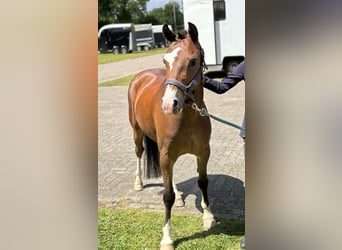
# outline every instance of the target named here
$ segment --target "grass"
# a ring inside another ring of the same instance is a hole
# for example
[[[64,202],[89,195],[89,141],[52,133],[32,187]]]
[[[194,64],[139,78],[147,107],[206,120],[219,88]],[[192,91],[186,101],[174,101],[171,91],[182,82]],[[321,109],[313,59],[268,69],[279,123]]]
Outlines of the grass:
[[[102,64],[107,63],[116,62],[124,60],[130,59],[147,56],[156,54],[165,53],[167,49],[168,48],[157,48],[146,51],[135,51],[131,53],[114,55],[115,54],[110,53],[98,54],[98,64]]]
[[[98,249],[103,250],[142,250],[159,249],[162,236],[162,230],[164,218],[164,213],[160,212],[136,210],[132,209],[113,209],[108,207],[106,208],[99,208],[98,215]],[[203,231],[202,224],[202,215],[185,214],[173,212],[171,220],[172,222],[172,237],[176,250],[196,250],[200,249],[207,250],[240,250],[240,241],[244,234],[244,221],[236,219],[225,219],[217,218],[218,223],[215,227],[208,231]]]
[[[99,87],[117,86],[128,86],[130,82],[133,78],[136,75],[134,74],[132,75],[117,79],[108,81],[98,84]]]

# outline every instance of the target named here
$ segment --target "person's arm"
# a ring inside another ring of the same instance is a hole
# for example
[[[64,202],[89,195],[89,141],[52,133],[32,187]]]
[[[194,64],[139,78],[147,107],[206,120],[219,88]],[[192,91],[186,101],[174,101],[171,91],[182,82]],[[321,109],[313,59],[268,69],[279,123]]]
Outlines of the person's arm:
[[[216,93],[220,94],[224,93],[235,86],[238,83],[242,80],[244,80],[245,62],[244,64],[244,61],[238,65],[235,70],[226,77],[219,81],[214,80],[206,76],[204,76],[204,87]]]

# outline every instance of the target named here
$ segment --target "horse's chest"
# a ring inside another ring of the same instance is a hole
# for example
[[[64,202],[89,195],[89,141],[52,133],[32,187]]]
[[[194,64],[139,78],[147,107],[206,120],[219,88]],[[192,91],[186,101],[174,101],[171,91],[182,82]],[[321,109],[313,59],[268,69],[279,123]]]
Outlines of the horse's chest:
[[[195,128],[191,127],[184,128],[180,127],[179,131],[174,136],[172,139],[173,144],[180,148],[185,148],[188,150],[186,151],[191,151],[195,149],[201,148],[209,143],[210,131],[207,131],[198,127]]]

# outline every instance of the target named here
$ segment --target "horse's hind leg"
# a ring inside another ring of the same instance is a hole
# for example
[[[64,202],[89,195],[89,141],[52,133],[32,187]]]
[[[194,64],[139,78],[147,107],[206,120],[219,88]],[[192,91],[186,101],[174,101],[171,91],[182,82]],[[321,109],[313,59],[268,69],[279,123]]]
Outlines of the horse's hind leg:
[[[139,128],[135,128],[133,133],[134,133],[135,150],[137,158],[137,165],[135,175],[136,175],[134,185],[134,189],[135,191],[139,191],[143,190],[142,173],[142,169],[141,162],[143,150],[143,133]]]
[[[182,195],[183,193],[179,191],[178,190],[176,184],[174,180],[174,179],[173,177],[172,183],[175,194],[175,201],[174,205],[177,207],[183,207],[185,204],[183,200]]]
[[[201,205],[203,209],[203,225],[206,230],[210,229],[216,225],[216,222],[210,208],[208,197],[207,189],[208,185],[207,170],[207,164],[209,157],[210,151],[209,147],[208,150],[204,151],[202,154],[197,156],[198,173],[199,173],[198,185],[200,189],[202,194],[202,198]]]

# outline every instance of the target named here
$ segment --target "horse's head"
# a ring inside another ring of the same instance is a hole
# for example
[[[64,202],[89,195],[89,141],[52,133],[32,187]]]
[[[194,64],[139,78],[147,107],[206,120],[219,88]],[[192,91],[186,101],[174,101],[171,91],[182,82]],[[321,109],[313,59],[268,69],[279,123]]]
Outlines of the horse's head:
[[[171,31],[166,24],[163,27],[163,34],[166,39],[171,42],[166,54],[164,56],[164,62],[166,66],[166,82],[165,80],[166,87],[164,95],[162,99],[162,109],[167,114],[177,114],[182,110],[185,100],[189,99],[194,102],[194,94],[193,96],[194,89],[200,82],[202,74],[203,53],[200,45],[198,41],[198,32],[196,26],[189,22],[188,25],[188,31],[186,31],[176,34]]]

